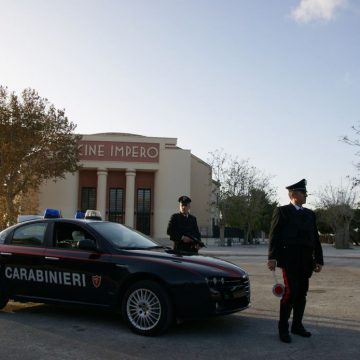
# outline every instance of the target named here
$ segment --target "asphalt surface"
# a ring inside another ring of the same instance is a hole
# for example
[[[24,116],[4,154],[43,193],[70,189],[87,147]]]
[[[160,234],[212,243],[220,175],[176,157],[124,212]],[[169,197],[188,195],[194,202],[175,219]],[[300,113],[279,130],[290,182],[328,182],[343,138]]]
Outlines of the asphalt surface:
[[[254,245],[243,245],[235,242],[232,246],[217,246],[209,244],[204,248],[200,249],[200,253],[205,255],[205,254],[213,256],[244,256],[248,255],[253,256],[266,256],[267,254],[268,246],[266,242]],[[348,249],[337,249],[331,244],[322,244],[324,258],[348,258],[353,259],[360,258],[360,246],[353,246]]]
[[[153,360],[178,359],[204,359],[208,360],[237,359],[298,360],[302,359],[353,360],[359,358],[360,314],[360,248],[337,250],[330,245],[324,244],[325,265],[322,272],[314,275],[311,279],[304,321],[306,328],[312,332],[312,338],[306,339],[294,335],[292,344],[285,344],[280,342],[277,335],[277,324],[279,301],[271,292],[273,280],[270,272],[266,267],[267,244],[260,245],[236,245],[229,247],[208,246],[200,252],[206,255],[216,256],[235,263],[248,271],[251,280],[252,302],[250,309],[228,316],[180,323],[165,334],[158,337],[141,337],[130,332],[118,316],[106,312],[37,304],[25,304],[10,302],[4,310],[0,312],[0,359],[25,360],[82,360],[149,359]]]

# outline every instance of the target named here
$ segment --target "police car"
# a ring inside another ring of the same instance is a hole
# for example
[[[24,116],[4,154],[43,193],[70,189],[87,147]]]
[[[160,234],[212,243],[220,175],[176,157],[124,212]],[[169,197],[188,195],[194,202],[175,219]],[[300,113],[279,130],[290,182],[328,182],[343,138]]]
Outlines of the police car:
[[[233,264],[219,259],[197,255],[178,254],[140,233],[118,223],[83,219],[44,218],[19,223],[0,232],[0,308],[5,307],[9,299],[24,302],[59,303],[86,305],[119,310],[130,329],[139,335],[156,335],[168,329],[175,319],[185,319],[228,314],[242,310],[249,306],[250,298],[250,287],[248,274],[241,268]]]

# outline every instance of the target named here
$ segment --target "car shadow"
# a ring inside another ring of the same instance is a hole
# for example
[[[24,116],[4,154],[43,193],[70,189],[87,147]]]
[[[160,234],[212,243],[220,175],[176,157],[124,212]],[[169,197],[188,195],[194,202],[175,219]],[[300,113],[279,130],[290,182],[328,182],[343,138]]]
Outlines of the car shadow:
[[[326,357],[327,360],[338,359],[353,359],[358,357],[357,343],[360,333],[360,325],[352,319],[339,319],[329,316],[315,316],[306,319],[305,325],[313,334],[311,338],[307,339],[294,335],[292,344],[284,344],[279,341],[277,333],[277,319],[272,312],[261,312],[249,309],[232,315],[179,322],[163,335],[155,337],[144,337],[133,334],[126,326],[118,314],[105,310],[82,307],[9,302],[8,306],[0,313],[0,320],[10,321],[13,328],[22,325],[36,333],[38,332],[47,337],[55,336],[62,339],[65,347],[76,342],[78,347],[94,354],[100,354],[104,349],[120,359],[124,355],[140,359],[204,359],[211,360],[244,358],[248,360],[257,359],[316,359]]]
[[[37,323],[55,320],[64,322],[73,321],[86,322],[89,326],[92,322],[97,323],[101,321],[105,323],[112,324],[117,326],[121,320],[121,315],[107,309],[95,307],[79,305],[70,304],[72,305],[33,303],[24,303],[9,301],[8,305],[2,310],[3,316],[9,316],[16,315],[17,319],[26,322],[33,319]]]

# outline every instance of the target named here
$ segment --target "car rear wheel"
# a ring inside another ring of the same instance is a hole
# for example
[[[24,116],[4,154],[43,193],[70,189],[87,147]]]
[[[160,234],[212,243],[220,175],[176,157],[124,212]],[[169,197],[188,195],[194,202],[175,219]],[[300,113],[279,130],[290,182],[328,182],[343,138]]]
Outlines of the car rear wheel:
[[[154,281],[145,280],[133,284],[125,293],[122,304],[122,314],[125,321],[131,330],[137,334],[149,336],[159,334],[168,329],[172,322],[173,316],[173,308],[169,296],[163,287]]]

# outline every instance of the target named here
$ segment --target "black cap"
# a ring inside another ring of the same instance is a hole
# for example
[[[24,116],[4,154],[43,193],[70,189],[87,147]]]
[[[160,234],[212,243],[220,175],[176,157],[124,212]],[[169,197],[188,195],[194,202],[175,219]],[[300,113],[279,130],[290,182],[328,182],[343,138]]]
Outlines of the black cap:
[[[287,186],[286,189],[290,190],[294,190],[307,191],[306,187],[307,183],[306,179],[303,179],[298,182],[294,184]]]
[[[178,200],[179,203],[185,204],[189,204],[191,201],[191,200],[188,196],[182,195],[184,196],[180,196]]]

